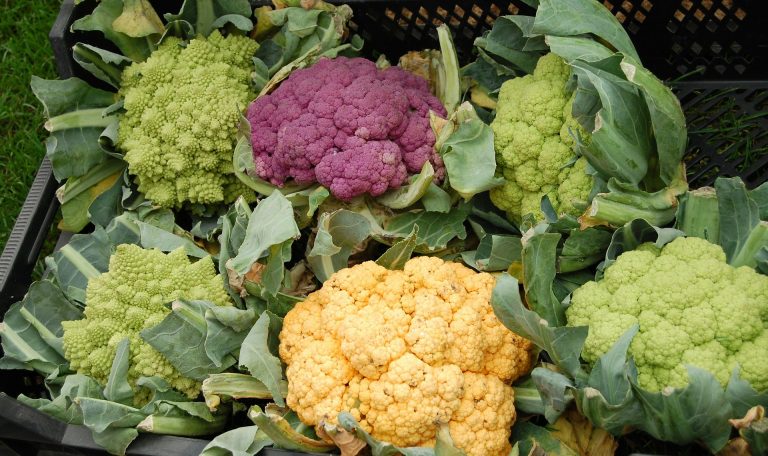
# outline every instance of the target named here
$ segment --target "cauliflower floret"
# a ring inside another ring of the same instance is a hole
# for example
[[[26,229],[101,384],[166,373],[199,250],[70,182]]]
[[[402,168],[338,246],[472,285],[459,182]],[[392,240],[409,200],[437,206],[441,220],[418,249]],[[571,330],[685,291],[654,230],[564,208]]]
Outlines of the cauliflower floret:
[[[397,67],[381,70],[371,61],[360,58],[339,57],[334,59],[323,58],[309,68],[296,70],[271,94],[258,98],[249,106],[247,115],[251,127],[255,175],[281,187],[289,178],[299,183],[321,183],[336,197],[345,201],[362,194],[378,195],[404,184],[410,175],[419,173],[427,160],[432,164],[438,181],[444,177],[445,171],[441,157],[434,148],[435,138],[429,123],[429,110],[445,117],[446,111],[438,99],[431,94],[426,80]]]
[[[648,243],[635,250],[622,253],[607,270],[600,282],[587,282],[573,293],[570,306],[566,311],[569,326],[590,326],[582,354],[586,362],[593,363],[610,349],[619,337],[634,324],[639,324],[639,331],[630,345],[629,353],[637,363],[639,386],[658,392],[667,386],[682,387],[689,381],[685,365],[692,365],[710,371],[722,385],[726,384],[736,366],[740,366],[741,376],[760,392],[768,386],[768,331],[768,319],[763,309],[768,298],[768,278],[747,267],[734,268],[725,263],[725,255],[721,247],[697,237],[680,237],[660,249]]]
[[[232,305],[209,256],[190,264],[183,247],[166,255],[158,250],[148,250],[132,244],[121,244],[110,258],[109,271],[89,280],[86,290],[86,303],[83,320],[62,321],[64,351],[72,369],[82,374],[89,375],[102,384],[106,384],[118,343],[128,337],[131,359],[127,378],[136,391],[135,400],[139,402],[143,394],[134,384],[140,376],[157,376],[165,380],[173,387],[192,398],[199,394],[199,382],[186,378],[162,355],[140,337],[140,330],[157,325],[170,311],[165,305],[177,299],[204,299],[221,306]]]
[[[171,37],[165,40],[146,61],[132,64],[124,70],[120,93],[124,98],[125,113],[121,115],[117,146],[124,151],[129,173],[137,176],[138,188],[152,202],[163,207],[178,208],[187,203],[206,205],[233,202],[240,194],[252,199],[255,195],[236,178],[232,164],[232,155],[241,114],[254,95],[248,85],[252,57],[258,47],[256,42],[246,37],[233,35],[224,38],[217,30],[207,38],[200,37],[191,40],[185,48],[179,39]]]
[[[333,422],[341,411],[348,411],[373,437],[402,446],[433,446],[439,425],[448,425],[456,444],[470,455],[506,455],[509,450],[508,440],[515,417],[512,388],[507,383],[529,372],[535,359],[531,342],[511,332],[497,320],[490,305],[490,297],[495,281],[492,275],[475,272],[458,263],[448,263],[436,257],[418,257],[408,261],[402,271],[390,271],[370,261],[341,270],[326,281],[321,289],[312,293],[285,316],[280,337],[280,356],[287,365],[288,387],[287,403],[308,425],[319,425],[322,420]]]
[[[577,160],[574,151],[575,141],[571,135],[575,135],[585,143],[589,143],[589,136],[572,116],[573,97],[566,93],[565,87],[570,74],[569,67],[558,56],[550,53],[540,58],[533,74],[511,79],[503,84],[500,90],[496,116],[492,123],[499,173],[508,183],[490,190],[491,200],[496,206],[505,211],[511,220],[518,221],[527,214],[533,214],[538,220],[543,218],[540,206],[542,196],[546,194],[558,213],[576,215],[587,200],[593,185],[593,179],[586,171],[587,160],[582,157]]]

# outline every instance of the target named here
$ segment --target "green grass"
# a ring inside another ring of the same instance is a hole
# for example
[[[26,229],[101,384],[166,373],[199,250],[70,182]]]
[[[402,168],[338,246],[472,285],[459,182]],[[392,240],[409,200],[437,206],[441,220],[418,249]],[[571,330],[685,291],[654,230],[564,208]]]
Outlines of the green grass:
[[[4,247],[41,161],[45,153],[42,109],[29,88],[30,76],[37,75],[46,78],[56,78],[56,72],[52,50],[48,41],[48,33],[55,19],[61,4],[60,0],[0,0],[0,100],[0,250]]]

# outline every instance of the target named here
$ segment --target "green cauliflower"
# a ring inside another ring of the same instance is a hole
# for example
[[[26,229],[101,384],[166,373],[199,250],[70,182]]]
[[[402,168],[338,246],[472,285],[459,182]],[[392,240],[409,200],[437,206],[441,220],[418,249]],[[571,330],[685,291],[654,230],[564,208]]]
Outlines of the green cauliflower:
[[[587,160],[574,154],[574,141],[572,134],[577,135],[586,142],[590,137],[572,116],[573,97],[566,91],[566,84],[570,76],[570,69],[560,57],[551,53],[540,58],[533,74],[508,80],[502,85],[499,95],[496,116],[492,123],[499,174],[505,178],[505,184],[490,191],[491,200],[496,206],[505,211],[511,221],[520,221],[524,215],[533,214],[538,221],[544,217],[540,209],[541,198],[546,194],[558,213],[577,215],[581,206],[586,202],[593,185],[593,178],[586,173]]]
[[[124,153],[129,172],[137,177],[138,189],[157,205],[170,208],[179,208],[185,203],[204,205],[233,202],[240,195],[254,195],[235,177],[232,159],[240,117],[254,95],[249,86],[252,57],[259,45],[245,36],[231,35],[225,38],[215,30],[208,38],[198,37],[184,46],[180,38],[168,37],[146,61],[132,64],[124,70],[120,92],[124,97],[124,113],[121,117],[117,144]]]
[[[652,391],[659,391],[668,386],[683,387],[689,382],[685,365],[693,365],[709,371],[725,386],[737,364],[743,377],[759,392],[768,388],[768,278],[745,266],[734,268],[726,263],[726,257],[721,247],[698,237],[680,237],[660,249],[650,244],[624,253],[606,270],[602,280],[587,282],[573,293],[570,307],[566,311],[569,326],[590,326],[582,354],[583,359],[592,364],[610,349],[620,336],[637,323],[640,329],[628,349],[637,364],[639,386]]]
[[[71,368],[81,374],[89,375],[102,384],[106,384],[118,343],[125,338],[129,338],[130,350],[129,384],[134,385],[136,402],[141,403],[149,393],[135,386],[136,380],[142,376],[157,376],[165,380],[174,388],[193,398],[199,394],[200,382],[185,377],[162,355],[141,338],[140,331],[160,323],[170,312],[166,304],[178,299],[207,300],[221,306],[230,306],[231,302],[209,256],[191,264],[182,247],[166,255],[158,250],[148,250],[132,244],[121,244],[110,258],[109,271],[89,280],[86,290],[86,304],[83,319],[62,322],[64,351]]]

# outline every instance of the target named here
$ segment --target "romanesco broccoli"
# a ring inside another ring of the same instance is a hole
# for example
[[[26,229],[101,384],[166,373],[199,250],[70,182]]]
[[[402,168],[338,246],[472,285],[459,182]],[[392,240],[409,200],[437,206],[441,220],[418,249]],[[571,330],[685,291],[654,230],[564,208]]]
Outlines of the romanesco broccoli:
[[[184,46],[179,38],[168,37],[146,61],[132,64],[124,70],[120,92],[124,97],[125,112],[120,119],[118,146],[124,151],[130,174],[137,176],[138,189],[156,204],[165,207],[179,207],[186,202],[205,205],[233,201],[242,194],[253,195],[234,175],[232,157],[239,120],[248,103],[254,96],[249,87],[251,59],[258,47],[256,42],[246,37],[233,35],[224,38],[217,30],[207,38],[197,37]]]
[[[608,267],[601,281],[587,283],[574,292],[567,312],[568,326],[589,326],[589,333],[581,355],[588,363],[593,363],[610,349],[620,336],[636,323],[640,330],[633,340],[629,350],[637,365],[640,386],[656,392],[667,386],[680,387],[688,383],[686,364],[709,370],[724,386],[738,363],[741,376],[759,391],[768,389],[768,302],[768,278],[745,266],[735,268],[727,264],[721,247],[698,237],[677,238],[660,250],[651,245],[621,254],[613,265]]]
[[[566,83],[570,75],[569,68],[558,55],[550,53],[540,58],[533,74],[509,80],[503,84],[500,91],[495,119],[491,124],[494,133],[499,171],[506,181],[504,185],[490,190],[491,201],[498,207],[506,211],[510,220],[519,221],[524,215],[534,214],[538,220],[543,218],[540,208],[541,198],[546,194],[558,213],[578,214],[577,204],[586,202],[593,184],[593,178],[585,173],[587,162],[584,157],[578,158],[573,151],[574,141],[572,134],[588,141],[589,135],[572,116],[573,98],[566,92]]]
[[[61,322],[64,329],[63,342],[65,354],[73,370],[92,377],[102,384],[106,384],[118,343],[126,337],[130,342],[130,365],[127,378],[132,386],[140,376],[157,376],[165,380],[173,387],[191,397],[199,395],[199,382],[182,376],[170,362],[141,338],[140,331],[160,323],[170,311],[165,304],[177,299],[206,300],[222,306],[232,305],[209,256],[194,263],[190,262],[182,247],[166,255],[158,250],[148,250],[132,244],[121,244],[111,257],[108,271],[90,280],[86,290],[86,305],[83,319]],[[146,392],[135,388],[135,400],[140,403]]]

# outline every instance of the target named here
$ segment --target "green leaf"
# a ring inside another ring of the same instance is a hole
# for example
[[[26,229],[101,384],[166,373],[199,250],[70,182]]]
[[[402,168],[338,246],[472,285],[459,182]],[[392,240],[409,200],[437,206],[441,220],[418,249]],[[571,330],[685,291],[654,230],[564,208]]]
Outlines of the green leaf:
[[[245,32],[252,30],[253,25],[249,18],[251,14],[250,3],[246,0],[185,0],[178,14],[164,14],[165,19],[169,22],[180,20],[193,24],[195,32],[207,37],[215,28],[223,26],[227,22],[231,23]],[[240,16],[241,18],[228,17],[230,16]]]
[[[447,213],[420,211],[415,211],[398,214],[388,219],[384,226],[387,236],[403,238],[408,236],[415,225],[420,226],[417,238],[417,251],[421,253],[431,252],[446,248],[449,242],[454,239],[465,239],[467,234],[464,223],[471,210],[471,204],[461,203]]]
[[[171,252],[179,248],[183,248],[188,256],[199,258],[204,258],[210,254],[201,248],[189,237],[183,237],[148,223],[137,220],[135,223],[139,227],[142,247],[149,249],[157,249],[166,252]]]
[[[446,213],[450,210],[452,204],[451,197],[447,192],[432,182],[431,182],[421,199],[421,202],[426,211]]]
[[[145,414],[135,408],[106,400],[92,398],[80,397],[75,400],[83,414],[83,424],[91,430],[94,441],[100,446],[112,454],[124,454],[129,444],[138,436],[138,431],[134,428],[145,418]]]
[[[746,415],[749,410],[756,405],[760,405],[764,407],[768,407],[768,392],[764,391],[759,393],[746,381],[740,377],[738,369],[735,369],[729,381],[725,391],[726,398],[733,409],[733,413],[734,417],[742,417]]]
[[[706,371],[693,366],[687,366],[689,383],[684,389],[666,389],[661,392],[649,392],[635,385],[633,387],[646,416],[638,427],[657,439],[674,442],[678,444],[685,444],[697,441],[703,443],[711,452],[716,453],[726,444],[731,432],[731,428],[727,420],[733,416],[733,411],[720,384],[713,375]]]
[[[209,305],[205,312],[205,318],[207,330],[204,344],[206,353],[209,359],[213,361],[216,366],[223,366],[229,354],[234,353],[240,348],[250,328],[256,321],[256,313],[251,309],[243,310],[232,307]]]
[[[0,368],[8,368],[10,363],[15,367],[23,365],[27,369],[34,369],[48,375],[56,371],[59,366],[65,366],[67,362],[63,355],[61,338],[63,334],[61,323],[62,319],[80,319],[81,311],[71,304],[50,281],[35,282],[23,300],[12,305],[4,316],[0,326],[0,338],[4,355],[0,363]]]
[[[183,376],[198,380],[202,380],[212,373],[221,372],[236,362],[235,358],[231,356],[220,356],[215,360],[210,358],[206,349],[207,329],[205,314],[211,304],[204,301],[186,301],[180,300],[173,303],[171,312],[158,324],[152,327],[144,329],[140,332],[142,338],[165,357]]]
[[[746,244],[752,230],[760,221],[759,206],[749,195],[743,181],[739,178],[719,178],[715,180],[715,185],[720,215],[720,244],[725,252],[727,260],[730,264],[738,256]]]
[[[450,433],[449,426],[446,424],[441,424],[438,428],[434,450],[435,456],[466,456],[466,453],[462,450],[456,448]]]
[[[514,425],[512,431],[511,440],[519,443],[520,454],[529,455],[535,446],[544,452],[543,454],[554,456],[577,456],[578,454],[554,436],[545,428],[535,425],[528,421],[520,421]]]
[[[543,413],[549,423],[553,423],[567,408],[574,399],[572,390],[574,387],[573,381],[561,373],[542,367],[537,367],[531,372],[531,377],[540,395],[539,400],[539,406],[543,408]]]
[[[358,438],[366,442],[370,448],[372,456],[395,456],[399,455],[406,456],[435,456],[435,452],[432,448],[420,447],[399,448],[390,443],[377,440],[364,430],[360,426],[348,412],[341,412],[338,416],[338,421],[339,425],[348,431],[356,434]]]
[[[103,109],[113,104],[115,98],[115,94],[91,87],[85,82],[76,78],[64,80],[46,80],[33,76],[31,82],[32,91],[43,106],[46,119],[46,129],[51,132],[46,141],[46,153],[52,164],[55,177],[60,181],[69,177],[84,175],[93,167],[108,157],[105,151],[99,144],[99,140],[105,128],[115,120],[114,116],[102,116]]]
[[[106,38],[116,45],[122,54],[136,62],[140,62],[146,59],[151,53],[152,49],[150,45],[150,41],[143,37],[139,38],[130,36],[115,29],[113,25],[114,21],[123,14],[123,0],[101,0],[91,14],[75,21],[72,25],[72,31],[99,31],[103,33]]]
[[[317,227],[318,231],[311,249],[307,256],[307,260],[312,270],[318,279],[323,282],[340,269],[348,267],[348,260],[354,249],[371,235],[371,225],[369,220],[363,215],[344,209],[340,209],[334,212],[321,214],[318,220]]]
[[[612,58],[607,61],[592,64],[577,60],[571,63],[571,68],[580,80],[586,80],[599,97],[601,106],[596,115],[590,145],[578,147],[579,151],[586,156],[590,164],[605,177],[618,177],[621,181],[636,184],[640,183],[647,174],[650,160],[653,149],[648,110],[642,97],[637,88],[629,82],[602,68],[617,66],[619,60]],[[603,6],[595,5],[610,15]]]
[[[520,236],[489,234],[483,237],[473,255],[468,255],[464,257],[465,262],[471,267],[480,271],[505,271],[514,263],[520,263],[522,260],[522,251],[523,249]]]
[[[598,62],[607,59],[614,55],[613,51],[591,38],[576,36],[550,36],[546,37],[545,41],[550,47],[551,52],[555,53],[568,63],[578,60],[589,62]]]
[[[636,85],[641,92],[649,111],[658,160],[659,174],[663,182],[669,185],[676,180],[680,171],[681,162],[685,153],[688,137],[686,133],[686,119],[677,96],[661,81],[648,70],[630,57],[626,57],[620,65],[628,80]]]
[[[231,267],[241,276],[245,275],[251,268],[252,264],[265,255],[271,246],[282,243],[290,239],[294,239],[300,236],[299,229],[294,219],[293,209],[289,201],[279,192],[273,192],[270,196],[260,201],[252,213],[245,234],[245,238],[236,255],[232,260]]]
[[[588,386],[577,393],[577,400],[581,411],[594,424],[615,435],[621,435],[629,427],[641,425],[643,418],[641,404],[633,394],[632,384],[637,378],[637,372],[633,362],[627,360],[627,352],[630,344],[639,328],[635,325],[624,333],[616,342],[609,351],[600,357],[591,371],[587,382]]]
[[[418,226],[414,226],[412,232],[404,239],[395,243],[383,254],[376,260],[376,264],[391,270],[402,270],[409,259],[410,259],[415,247],[418,233]]]
[[[397,189],[390,190],[375,199],[378,203],[393,209],[402,209],[407,208],[413,205],[423,197],[433,183],[434,175],[434,169],[429,161],[424,163],[420,173],[411,177],[408,184]]]
[[[133,403],[133,398],[134,394],[127,377],[130,363],[130,340],[126,337],[117,344],[115,354],[104,391],[104,398],[110,401],[128,405]]]
[[[553,283],[556,273],[557,247],[562,235],[554,233],[541,233],[524,240],[522,252],[523,262],[524,283],[527,301],[531,309],[540,315],[553,327],[565,326],[567,322],[565,316],[565,306],[558,300],[553,291]]]
[[[609,10],[599,3],[591,0],[540,0],[532,31],[537,34],[560,36],[569,36],[587,34],[593,34],[603,39],[620,52],[633,58],[638,61],[640,60],[633,45],[632,41],[622,26]]]
[[[21,395],[17,399],[20,403],[30,406],[66,423],[79,425],[83,424],[83,417],[82,412],[79,407],[75,404],[74,399],[81,397],[90,397],[99,399],[103,398],[102,393],[103,387],[92,378],[81,374],[66,375],[63,379],[63,383],[58,394],[53,395],[52,400],[42,398],[34,399]]]
[[[97,78],[107,83],[116,89],[119,89],[122,79],[122,71],[132,63],[131,59],[119,54],[114,53],[85,43],[76,43],[73,49],[73,58],[79,65],[88,71]]]
[[[269,389],[275,402],[281,407],[285,404],[281,388],[283,377],[282,368],[280,360],[270,352],[268,345],[270,318],[265,311],[250,330],[242,345],[238,364],[248,369],[249,372]]]
[[[122,183],[121,178],[127,164],[121,160],[110,157],[95,166],[82,176],[70,178],[57,194],[62,205],[62,221],[58,227],[64,231],[79,232],[90,222],[89,211],[94,201],[105,192]]]
[[[235,257],[245,239],[247,228],[251,214],[251,210],[248,204],[243,197],[239,197],[230,207],[227,213],[221,217],[222,225],[222,230],[218,239],[220,247],[218,262],[218,270],[226,277],[228,269],[227,264],[230,259]],[[243,307],[243,302],[239,292],[233,289],[228,280],[224,279],[225,288],[233,300],[239,307]]]
[[[440,153],[445,164],[449,185],[455,190],[466,200],[477,194],[498,186],[505,181],[501,178],[495,176],[496,166],[493,132],[490,127],[474,115],[475,117],[460,123],[457,129],[441,144]]]
[[[591,228],[585,230],[575,229],[571,229],[566,237],[557,260],[557,264],[558,272],[565,273],[581,270],[599,262],[604,258],[605,251],[610,243],[612,235],[611,231]]]
[[[459,63],[452,37],[450,28],[444,23],[437,27],[437,32],[441,55],[441,63],[442,77],[438,79],[437,92],[438,97],[450,116],[459,104],[461,99],[461,92],[459,72]]]
[[[335,445],[316,439],[310,438],[298,432],[292,427],[290,422],[281,415],[270,411],[269,405],[265,414],[258,406],[254,406],[249,409],[248,416],[259,428],[263,432],[273,441],[276,447],[288,450],[306,453],[326,453],[336,449]]]
[[[55,276],[57,282],[66,296],[71,300],[85,304],[85,291],[89,279],[94,278],[107,271],[110,257],[113,251],[113,246],[104,229],[97,227],[92,233],[74,235],[67,244],[54,253],[46,263]]]
[[[475,45],[481,57],[477,61],[483,61],[491,66],[496,74],[503,77],[489,84],[484,80],[485,86],[491,90],[498,90],[502,82],[510,77],[533,73],[538,59],[546,48],[543,44],[543,37],[532,34],[533,18],[526,16],[500,16],[496,21],[491,31],[475,39]],[[489,72],[485,70],[486,78]]]
[[[210,375],[202,382],[202,392],[204,396],[206,404],[210,410],[215,411],[220,405],[222,401],[229,400],[235,400],[244,398],[257,399],[272,399],[272,394],[264,384],[252,376],[247,374],[235,373],[219,373]],[[288,383],[281,380],[280,387],[282,395],[287,395],[288,389]]]
[[[639,245],[649,242],[660,248],[678,237],[683,236],[684,233],[678,230],[670,228],[658,228],[641,219],[636,219],[626,224],[614,232],[606,253],[604,262],[598,266],[597,279],[602,278],[602,272],[612,264],[624,252],[636,249]]]
[[[572,377],[577,379],[586,377],[581,368],[580,355],[581,350],[587,335],[588,327],[552,327],[541,317],[537,313],[525,308],[521,300],[518,281],[509,274],[505,273],[498,277],[492,295],[491,304],[498,319],[510,330],[530,340],[541,349],[547,352],[555,364]]]
[[[214,438],[201,452],[200,456],[254,456],[258,453],[265,447],[273,443],[256,425],[240,427],[223,433]]]

